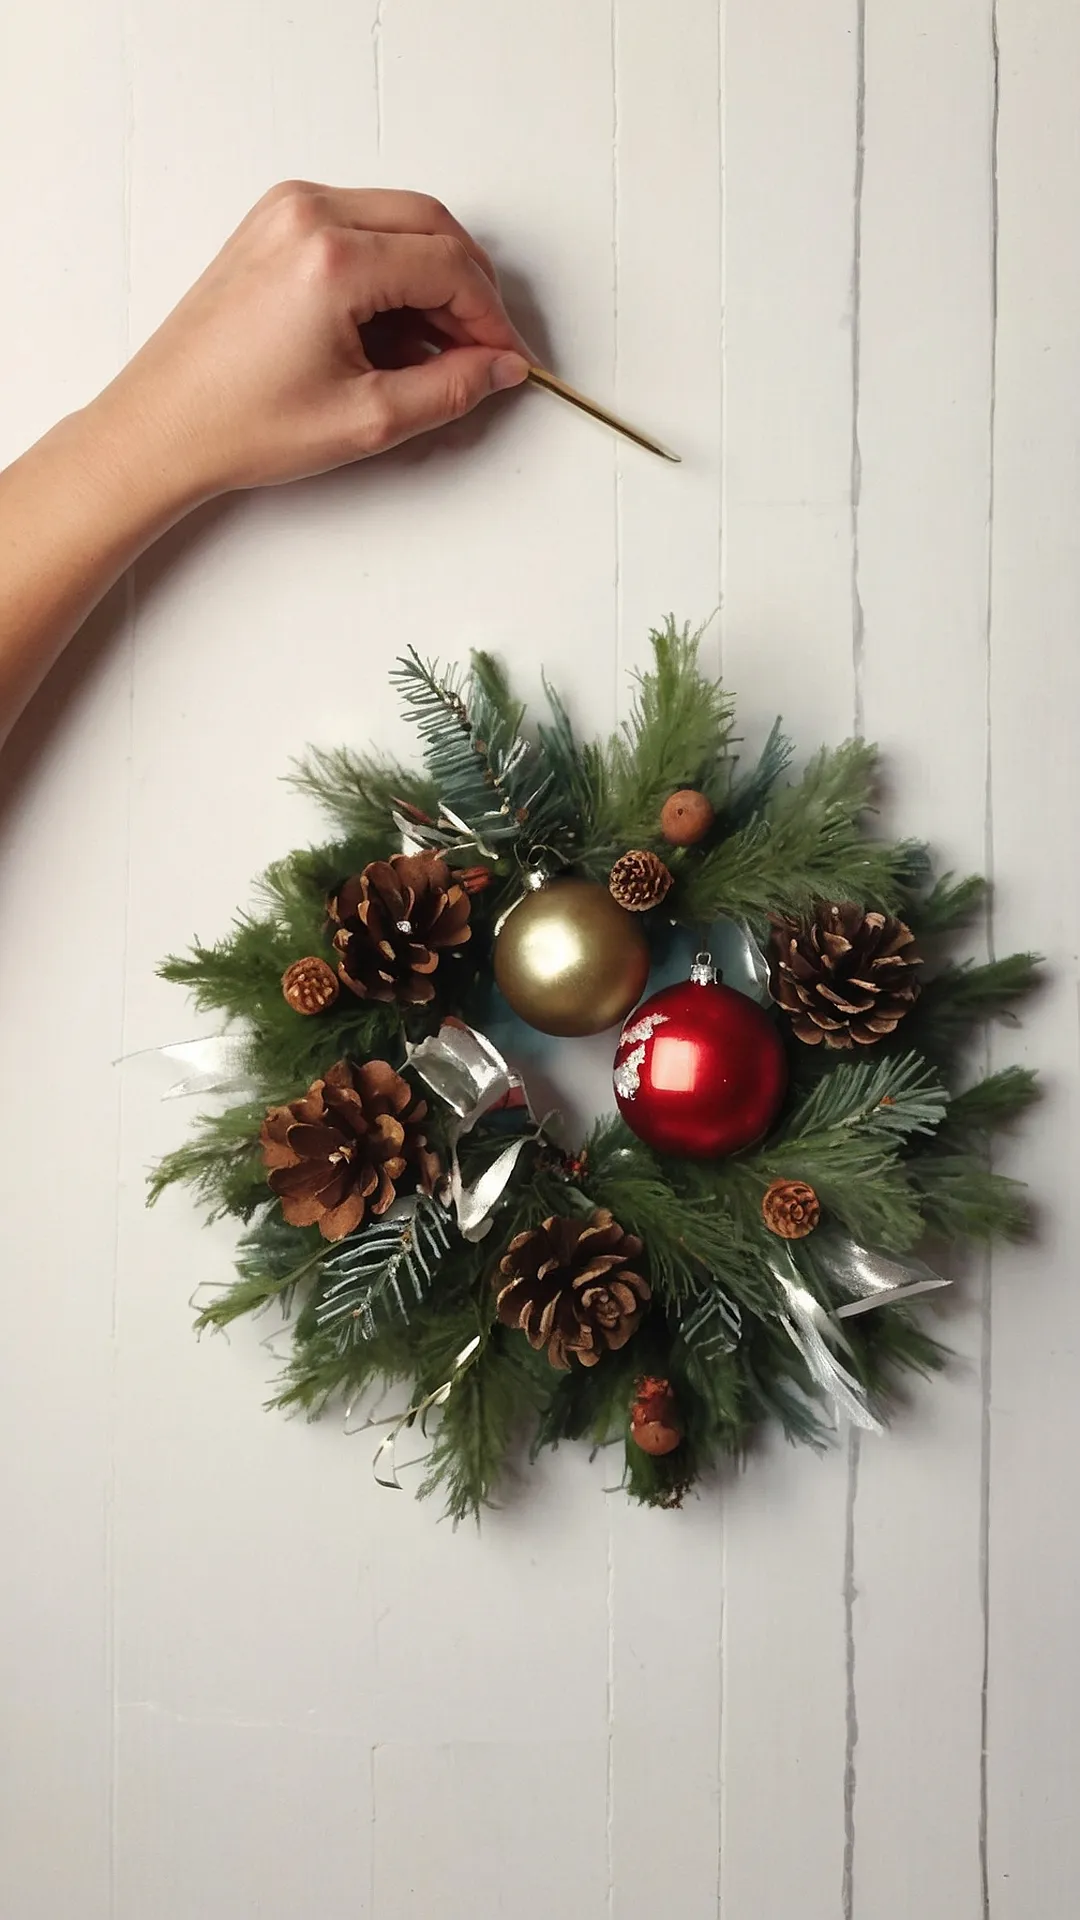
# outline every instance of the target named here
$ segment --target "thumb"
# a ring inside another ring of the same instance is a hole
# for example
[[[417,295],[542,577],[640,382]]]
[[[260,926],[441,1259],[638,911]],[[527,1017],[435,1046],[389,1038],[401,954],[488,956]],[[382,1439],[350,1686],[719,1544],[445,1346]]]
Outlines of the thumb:
[[[460,419],[493,393],[521,384],[527,378],[529,362],[519,353],[476,346],[450,347],[415,366],[394,370],[375,370],[362,376],[360,434],[367,452],[379,452],[415,435]]]

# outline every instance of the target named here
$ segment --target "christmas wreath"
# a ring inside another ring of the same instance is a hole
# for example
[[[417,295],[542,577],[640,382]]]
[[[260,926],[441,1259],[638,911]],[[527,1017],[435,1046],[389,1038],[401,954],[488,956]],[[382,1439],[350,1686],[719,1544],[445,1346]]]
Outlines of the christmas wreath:
[[[243,1095],[199,1120],[193,1138],[157,1168],[152,1190],[188,1180],[211,1212],[242,1221],[235,1280],[200,1312],[205,1329],[280,1302],[291,1324],[291,1348],[273,1405],[316,1414],[381,1382],[409,1382],[405,1409],[385,1428],[375,1471],[395,1485],[394,1438],[407,1423],[428,1434],[424,1491],[440,1488],[455,1519],[489,1504],[523,1431],[536,1449],[570,1438],[623,1446],[629,1494],[652,1505],[675,1505],[705,1470],[744,1453],[758,1424],[775,1417],[790,1437],[818,1443],[838,1417],[876,1426],[902,1368],[934,1369],[944,1356],[907,1303],[946,1280],[940,1269],[959,1244],[1022,1235],[1029,1219],[1022,1189],[988,1165],[988,1139],[1035,1098],[1033,1075],[1015,1066],[972,1078],[969,1039],[1033,987],[1037,961],[1025,954],[974,965],[946,958],[947,938],[986,910],[981,879],[933,878],[924,848],[870,836],[876,752],[860,740],[821,752],[790,782],[790,745],[777,724],[755,765],[739,767],[731,696],[700,670],[697,638],[666,624],[625,725],[607,742],[581,742],[551,687],[548,717],[531,731],[497,663],[477,654],[464,674],[407,656],[394,676],[421,739],[422,773],[348,750],[311,753],[292,777],[330,813],[333,842],[289,855],[262,878],[262,904],[219,943],[167,961],[162,972],[227,1019],[222,1039],[175,1050],[202,1068],[186,1085]],[[531,1107],[520,1044],[530,1030],[571,1037],[619,1025],[612,1113],[574,1143]]]

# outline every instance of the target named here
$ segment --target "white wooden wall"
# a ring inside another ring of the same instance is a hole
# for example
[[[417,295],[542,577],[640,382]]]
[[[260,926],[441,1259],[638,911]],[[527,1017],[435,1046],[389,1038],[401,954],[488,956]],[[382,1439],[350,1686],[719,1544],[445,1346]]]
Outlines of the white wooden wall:
[[[107,379],[266,185],[288,175],[433,189],[490,243],[558,367],[683,450],[681,470],[650,461],[536,394],[506,404],[456,451],[422,448],[331,480],[210,510],[151,555],[115,594],[26,720],[0,767],[0,1049],[4,1296],[0,1338],[0,1911],[6,1920],[410,1920],[653,1920],[1072,1920],[1080,1897],[1080,1669],[1077,888],[1080,635],[1080,12],[1067,0],[516,0],[33,0],[0,25],[0,456],[9,456]],[[714,644],[753,738],[780,708],[807,748],[862,726],[889,750],[895,823],[931,836],[946,863],[994,866],[997,948],[1031,942],[1052,957],[1054,987],[994,1055],[1042,1065],[1050,1095],[1014,1158],[1045,1206],[1041,1246],[974,1267],[942,1318],[959,1361],[881,1440],[811,1458],[772,1444],[746,1475],[673,1516],[629,1511],[604,1463],[560,1454],[478,1536],[372,1484],[368,1441],[263,1415],[272,1363],[255,1328],[197,1347],[188,1296],[228,1272],[229,1234],[202,1230],[183,1195],[143,1213],[143,1171],[186,1127],[154,1069],[113,1062],[194,1030],[153,967],[162,952],[222,929],[255,871],[312,824],[276,777],[307,740],[402,738],[383,676],[390,648],[497,648],[533,687],[542,663],[590,722],[611,724],[651,620],[721,609]]]

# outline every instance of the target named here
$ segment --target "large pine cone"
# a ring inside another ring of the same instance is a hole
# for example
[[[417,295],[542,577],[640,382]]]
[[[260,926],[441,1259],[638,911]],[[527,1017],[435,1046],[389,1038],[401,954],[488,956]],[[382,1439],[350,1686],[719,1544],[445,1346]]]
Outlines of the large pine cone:
[[[372,1061],[356,1068],[340,1060],[298,1100],[268,1111],[259,1136],[271,1189],[280,1197],[283,1218],[293,1226],[318,1225],[323,1238],[336,1242],[360,1226],[366,1215],[382,1216],[394,1201],[398,1183],[411,1171],[423,1192],[430,1193],[442,1168],[422,1129],[428,1110],[402,1077],[386,1061]]]
[[[328,903],[328,914],[337,930],[333,938],[342,981],[362,999],[415,1005],[433,1000],[435,990],[432,980],[443,950],[455,948],[470,940],[470,900],[464,888],[455,882],[447,864],[434,854],[395,855],[388,861],[373,861],[360,874],[345,881]]]
[[[790,1018],[793,1031],[804,1043],[839,1049],[871,1045],[892,1032],[917,998],[919,987],[916,970],[922,962],[913,949],[914,935],[902,921],[877,911],[867,912],[853,903],[822,905],[812,923],[776,922],[771,941],[771,994]]]
[[[651,1291],[646,1279],[633,1268],[642,1253],[642,1241],[619,1228],[609,1211],[600,1209],[590,1217],[549,1217],[538,1227],[515,1236],[500,1264],[497,1316],[504,1325],[522,1330],[535,1350],[546,1348],[551,1365],[568,1370],[572,1354],[585,1366],[595,1366],[606,1350],[623,1347],[636,1329]]]

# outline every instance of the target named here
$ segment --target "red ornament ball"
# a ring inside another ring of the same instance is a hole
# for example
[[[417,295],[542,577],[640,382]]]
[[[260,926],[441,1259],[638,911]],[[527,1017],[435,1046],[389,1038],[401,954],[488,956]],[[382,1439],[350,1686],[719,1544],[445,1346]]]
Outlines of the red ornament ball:
[[[787,1086],[787,1066],[781,1036],[767,1012],[745,995],[718,983],[704,957],[695,964],[690,981],[664,989],[635,1008],[623,1028],[614,1063],[615,1096],[620,1113],[633,1132],[655,1151],[688,1157],[718,1157],[751,1146],[765,1134],[779,1111]]]

